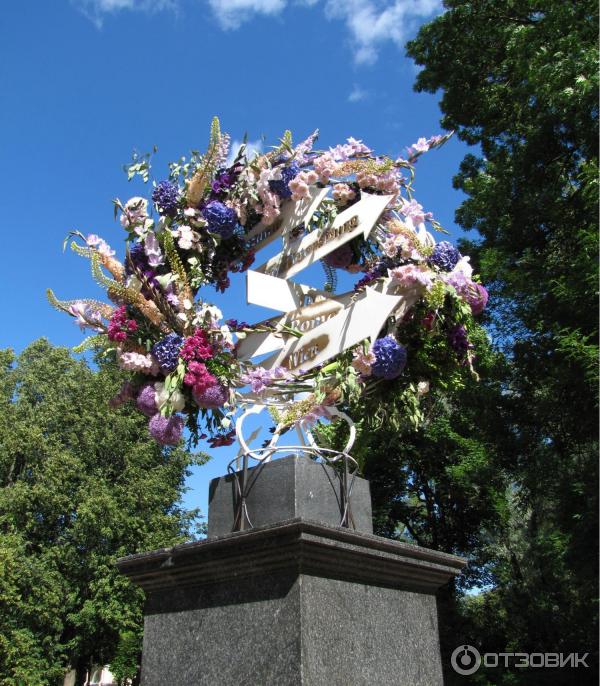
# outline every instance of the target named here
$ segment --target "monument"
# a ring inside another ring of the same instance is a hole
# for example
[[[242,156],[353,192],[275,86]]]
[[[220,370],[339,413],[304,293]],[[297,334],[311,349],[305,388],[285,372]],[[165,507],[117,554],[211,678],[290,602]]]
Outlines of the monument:
[[[339,470],[305,456],[291,455],[248,469],[248,474],[263,468],[247,497],[248,516],[257,526],[233,532],[240,497],[232,474],[211,481],[208,519],[209,537],[204,540],[120,559],[118,569],[146,592],[141,686],[255,686],[371,686],[378,684],[437,686],[443,684],[435,592],[467,564],[462,558],[375,536],[372,531],[369,483],[356,476],[347,501],[349,514],[343,527],[345,502]]]
[[[426,227],[443,230],[413,197],[414,160],[447,139],[436,135],[408,149],[408,159],[379,155],[354,138],[325,151],[314,151],[318,131],[294,147],[288,130],[273,149],[250,158],[243,149],[229,152],[229,140],[214,118],[207,151],[170,164],[169,178],[155,183],[150,197],[113,202],[128,241],[123,263],[99,235],[72,232],[71,249],[90,260],[93,279],[106,289],[111,304],[89,299],[62,301],[48,290],[49,302],[93,334],[80,347],[111,357],[130,377],[110,403],[113,408],[131,401],[149,420],[148,431],[162,446],[177,446],[187,428],[192,446],[206,438],[211,449],[239,442],[240,451],[224,476],[211,482],[207,539],[120,559],[119,569],[146,592],[142,686],[215,685],[442,684],[435,592],[465,566],[461,558],[372,535],[370,485],[361,478],[350,451],[358,433],[350,414],[362,414],[362,431],[376,430],[369,422],[391,397],[402,398],[403,417],[416,427],[424,415],[420,408],[438,368],[464,368],[475,374],[469,332],[488,300],[485,288],[474,279],[468,258],[447,241],[437,242]],[[228,318],[199,295],[203,286],[225,291],[236,272],[246,272],[247,303],[272,309],[276,314],[254,325]],[[259,434],[244,435],[244,420],[263,411],[272,421],[271,436],[258,448],[252,446]],[[327,280],[321,288],[294,279],[318,262],[323,266]],[[137,155],[126,171],[149,181],[150,157]],[[318,443],[326,428],[314,429],[314,423],[341,422],[331,428],[328,448]],[[362,275],[346,292],[336,293],[337,274],[346,280]],[[281,446],[280,439],[287,431],[298,436],[298,445]],[[272,256],[250,270],[259,252],[269,247]],[[435,342],[435,359],[423,364],[422,356]]]

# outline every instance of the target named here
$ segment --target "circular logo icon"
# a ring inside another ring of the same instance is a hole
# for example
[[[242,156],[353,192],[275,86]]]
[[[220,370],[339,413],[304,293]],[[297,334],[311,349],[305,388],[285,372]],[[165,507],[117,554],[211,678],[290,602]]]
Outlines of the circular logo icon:
[[[458,674],[465,675],[470,675],[476,672],[479,668],[481,664],[481,656],[478,650],[472,646],[468,645],[461,645],[454,650],[451,656],[451,663],[453,668]]]

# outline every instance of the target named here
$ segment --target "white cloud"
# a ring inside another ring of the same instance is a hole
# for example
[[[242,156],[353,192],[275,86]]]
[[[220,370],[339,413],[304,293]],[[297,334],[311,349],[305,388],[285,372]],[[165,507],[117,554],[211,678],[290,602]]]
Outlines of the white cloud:
[[[176,10],[178,6],[178,0],[71,0],[72,4],[78,9],[100,29],[102,26],[106,15],[114,14],[122,10],[137,11],[152,13],[167,10]]]
[[[419,25],[442,11],[442,0],[322,0],[253,0],[207,0],[222,27],[228,29],[237,28],[257,15],[279,15],[289,4],[302,5],[309,8],[321,5],[327,18],[333,21],[342,21],[349,32],[355,60],[359,64],[371,64],[376,61],[379,49],[386,43],[391,42],[401,49],[405,43],[416,31]]]
[[[260,139],[252,141],[247,141],[246,146],[246,156],[249,160],[256,154],[262,153],[263,149],[263,141]],[[241,140],[234,139],[231,144],[229,153],[226,164],[229,166],[233,163],[242,144]]]
[[[359,86],[355,84],[353,88],[348,97],[348,102],[355,103],[363,100],[367,98],[368,93]]]
[[[359,64],[371,64],[376,61],[379,48],[387,42],[391,42],[401,49],[423,21],[431,18],[442,11],[441,0],[348,0],[326,0],[325,13],[328,18],[342,20],[349,32],[354,51],[355,61]]]
[[[307,11],[324,12],[326,18],[333,22],[342,22],[348,33],[356,64],[371,64],[376,61],[380,49],[390,42],[402,50],[407,40],[415,34],[419,25],[442,12],[442,0],[194,0],[208,4],[221,28],[228,30],[236,29],[256,17],[274,17],[281,14],[288,6],[304,7]],[[71,0],[73,4],[100,28],[105,17],[123,10],[140,11],[149,13],[167,10],[175,11],[182,5],[184,0]],[[320,17],[313,17],[313,21],[318,22]]]
[[[222,28],[227,29],[235,29],[240,27],[242,23],[249,20],[255,14],[272,16],[281,13],[286,6],[288,0],[208,0],[209,4]]]

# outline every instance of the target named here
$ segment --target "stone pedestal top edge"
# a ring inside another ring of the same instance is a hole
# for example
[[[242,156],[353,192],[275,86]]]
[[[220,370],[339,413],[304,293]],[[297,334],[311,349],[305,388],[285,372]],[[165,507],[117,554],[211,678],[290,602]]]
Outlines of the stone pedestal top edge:
[[[298,573],[344,579],[362,583],[433,593],[466,566],[467,561],[460,557],[339,527],[333,527],[303,519],[295,519],[270,525],[125,557],[117,561],[118,569],[146,591],[223,582],[240,583],[244,578],[278,570],[289,570]]]

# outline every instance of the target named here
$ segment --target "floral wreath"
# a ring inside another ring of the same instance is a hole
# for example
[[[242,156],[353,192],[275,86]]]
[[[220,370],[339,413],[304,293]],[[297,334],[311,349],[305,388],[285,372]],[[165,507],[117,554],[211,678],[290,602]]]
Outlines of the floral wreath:
[[[487,291],[473,278],[469,260],[447,241],[436,242],[426,225],[444,231],[413,197],[414,164],[421,154],[444,143],[449,136],[422,138],[409,148],[405,159],[379,156],[355,138],[326,151],[313,150],[318,131],[294,147],[289,131],[269,153],[250,156],[244,143],[232,158],[229,135],[221,133],[217,118],[213,119],[208,150],[171,164],[168,179],[153,184],[151,200],[137,196],[124,203],[115,199],[115,214],[127,235],[124,261],[117,260],[114,250],[98,235],[70,232],[72,250],[90,259],[93,278],[106,290],[111,304],[89,299],[61,301],[48,289],[50,304],[74,317],[77,325],[94,333],[74,350],[96,349],[115,360],[130,377],[110,403],[113,408],[130,401],[149,418],[149,433],[163,445],[176,445],[187,425],[193,444],[206,437],[212,447],[234,443],[232,417],[244,403],[275,399],[280,410],[273,410],[278,426],[289,427],[328,415],[327,407],[345,403],[375,386],[399,384],[419,398],[428,391],[428,381],[410,378],[411,345],[404,344],[402,332],[411,312],[392,312],[374,341],[365,339],[309,371],[284,365],[266,368],[237,353],[245,339],[265,332],[281,337],[300,338],[303,333],[277,317],[254,325],[224,318],[217,308],[198,296],[201,288],[210,285],[222,293],[230,286],[229,274],[250,269],[263,236],[277,229],[288,209],[322,191],[320,204],[287,237],[293,239],[327,229],[338,215],[370,194],[389,197],[368,237],[360,234],[336,247],[321,260],[327,278],[322,293],[334,293],[337,269],[357,275],[351,301],[384,282],[395,293],[411,293],[413,306],[424,305],[423,327],[432,326],[447,297],[457,303],[454,318],[444,323],[447,347],[455,364],[472,366],[473,356],[468,334],[472,315],[480,314],[487,303]],[[129,180],[138,175],[147,183],[150,177],[150,155],[135,155],[127,170]]]

